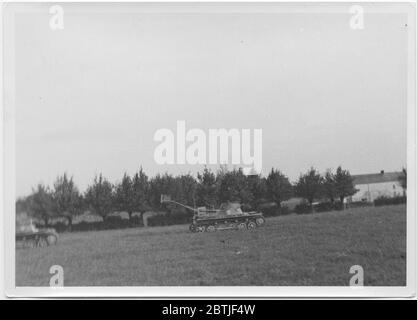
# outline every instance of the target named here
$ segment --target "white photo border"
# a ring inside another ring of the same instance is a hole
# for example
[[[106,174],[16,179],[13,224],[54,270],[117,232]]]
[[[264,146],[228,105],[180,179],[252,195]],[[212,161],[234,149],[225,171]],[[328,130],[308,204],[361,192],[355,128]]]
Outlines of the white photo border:
[[[36,4],[45,1],[25,1],[24,5],[17,1],[2,4],[3,32],[3,80],[3,155],[2,159],[3,181],[4,256],[5,292],[8,297],[119,297],[166,298],[170,297],[187,298],[266,298],[301,297],[349,297],[353,298],[362,297],[372,298],[397,297],[414,297],[416,293],[416,171],[416,50],[416,6],[415,1],[402,2],[386,1],[367,1],[355,2],[333,1],[294,1],[290,3],[282,1],[245,2],[237,1],[204,3],[196,1],[186,1],[180,2],[170,1],[162,3],[155,1],[142,2],[130,1],[92,1],[83,4],[83,11],[90,12],[99,10],[110,11],[124,9],[116,6],[120,3],[135,3],[135,8],[140,8],[141,12],[181,12],[185,10],[192,12],[221,12],[225,11],[242,12],[295,12],[305,12],[304,4],[309,4],[308,12],[341,12],[332,5],[343,5],[344,9],[353,4],[377,4],[373,9],[377,12],[399,12],[408,14],[408,41],[407,114],[407,167],[408,173],[407,224],[406,287],[376,286],[353,287],[345,286],[322,286],[318,287],[308,286],[206,286],[194,287],[186,286],[96,287],[91,286],[54,288],[50,287],[15,287],[15,162],[14,57],[14,14],[20,10],[34,12],[42,12],[46,7]],[[76,3],[81,1],[59,1],[52,4]],[[93,7],[92,3],[104,3],[99,7]],[[386,4],[393,5],[389,8],[378,4]],[[132,13],[132,6],[127,9]],[[10,10],[10,6],[17,10]]]

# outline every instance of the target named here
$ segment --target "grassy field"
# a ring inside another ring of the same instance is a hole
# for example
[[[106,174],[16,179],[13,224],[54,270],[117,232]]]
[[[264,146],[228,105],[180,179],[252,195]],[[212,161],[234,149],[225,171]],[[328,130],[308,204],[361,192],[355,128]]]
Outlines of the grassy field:
[[[185,225],[175,226],[61,234],[59,244],[53,247],[29,249],[16,249],[16,286],[49,286],[49,268],[53,265],[61,265],[64,269],[65,286],[132,286],[155,285],[228,285],[297,286],[302,285],[325,286],[348,286],[350,277],[349,270],[352,265],[361,265],[364,269],[365,286],[404,286],[406,282],[406,209],[404,205],[373,208],[373,207],[307,215],[294,215],[270,218],[264,227],[251,231],[221,231],[213,233],[190,233]]]

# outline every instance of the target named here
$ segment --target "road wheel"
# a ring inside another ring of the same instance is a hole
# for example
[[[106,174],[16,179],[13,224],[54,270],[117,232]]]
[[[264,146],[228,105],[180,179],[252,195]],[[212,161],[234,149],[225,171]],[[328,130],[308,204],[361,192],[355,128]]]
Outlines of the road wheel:
[[[35,248],[37,246],[37,242],[33,239],[25,239],[23,243],[24,245],[24,247],[31,248]]]
[[[246,224],[242,222],[243,223],[239,223],[237,227],[238,227],[239,230],[244,230],[248,227],[247,226]]]
[[[210,225],[206,227],[207,232],[212,232],[216,231],[216,228],[212,225]]]
[[[263,225],[265,223],[265,219],[261,217],[256,219],[256,224],[259,226]]]
[[[247,228],[250,230],[255,229],[256,227],[256,223],[252,221],[250,221],[249,223],[248,221]]]
[[[205,232],[205,230],[204,226],[201,226],[197,227],[197,232]]]
[[[40,237],[37,244],[39,248],[40,247],[44,247],[48,246],[48,243],[46,239],[42,237]]]
[[[51,234],[52,235],[48,235],[46,239],[47,243],[50,247],[50,245],[55,245],[57,242],[57,237],[55,235]]]

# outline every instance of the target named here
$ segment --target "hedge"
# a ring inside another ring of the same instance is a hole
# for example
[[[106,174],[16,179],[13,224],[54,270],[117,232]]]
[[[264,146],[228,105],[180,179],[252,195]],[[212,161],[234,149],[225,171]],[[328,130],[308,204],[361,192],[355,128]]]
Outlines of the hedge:
[[[374,205],[376,206],[389,205],[393,205],[402,204],[406,203],[406,196],[390,197],[383,196],[376,198],[374,201]]]

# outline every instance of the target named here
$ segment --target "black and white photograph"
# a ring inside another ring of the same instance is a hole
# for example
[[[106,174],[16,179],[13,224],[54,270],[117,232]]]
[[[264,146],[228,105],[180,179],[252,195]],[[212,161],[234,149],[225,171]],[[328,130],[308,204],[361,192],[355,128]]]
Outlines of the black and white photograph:
[[[415,2],[274,2],[270,3],[142,2],[20,2],[3,4],[3,193],[6,289],[10,296],[101,296],[267,296],[389,296],[410,297],[415,295],[415,91]]]

